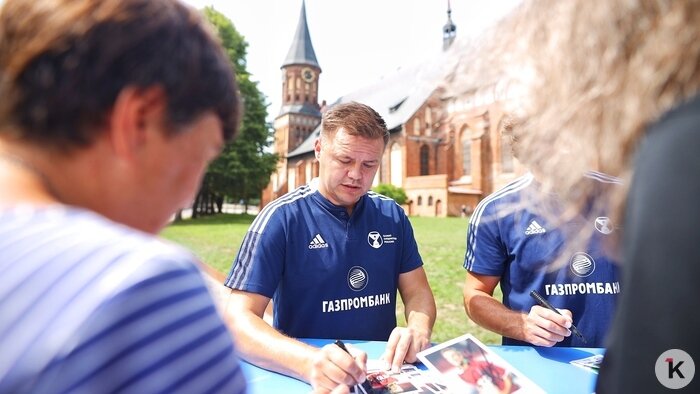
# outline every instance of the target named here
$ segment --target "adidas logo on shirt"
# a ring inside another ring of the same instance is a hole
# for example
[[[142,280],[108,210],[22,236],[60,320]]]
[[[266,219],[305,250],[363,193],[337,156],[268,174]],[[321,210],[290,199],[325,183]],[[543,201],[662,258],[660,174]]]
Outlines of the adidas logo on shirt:
[[[317,234],[310,242],[308,247],[309,249],[313,249],[328,248],[329,246],[325,241],[320,235],[321,234]]]
[[[547,231],[534,220],[530,223],[530,224],[525,231],[525,235],[541,234],[546,232]]]

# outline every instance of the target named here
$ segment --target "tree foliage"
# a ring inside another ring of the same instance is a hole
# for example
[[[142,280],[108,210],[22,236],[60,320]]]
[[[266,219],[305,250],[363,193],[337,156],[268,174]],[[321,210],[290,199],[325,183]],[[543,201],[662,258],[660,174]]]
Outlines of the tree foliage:
[[[236,30],[231,21],[212,7],[205,7],[203,13],[216,30],[236,72],[236,77],[244,106],[243,117],[239,134],[235,141],[226,145],[222,153],[208,168],[193,207],[193,217],[220,212],[225,198],[234,201],[255,199],[259,197],[262,190],[267,184],[276,164],[277,156],[264,150],[271,144],[272,126],[266,122],[267,112],[265,97],[259,90],[256,82],[251,81],[247,66],[246,58],[248,44],[240,33]]]
[[[391,198],[395,200],[399,205],[405,204],[407,200],[407,196],[404,189],[390,184],[380,184],[371,189],[375,192]]]

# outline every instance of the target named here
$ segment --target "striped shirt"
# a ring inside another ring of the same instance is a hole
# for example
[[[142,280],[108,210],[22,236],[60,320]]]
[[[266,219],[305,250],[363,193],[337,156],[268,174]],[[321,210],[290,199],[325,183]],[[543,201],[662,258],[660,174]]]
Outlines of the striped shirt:
[[[118,392],[150,393],[161,392],[217,392],[240,393],[245,391],[245,381],[235,354],[231,337],[217,311],[191,255],[176,247],[87,211],[58,206],[41,208],[21,206],[0,211],[0,353],[0,392],[62,393],[67,392],[103,393]]]

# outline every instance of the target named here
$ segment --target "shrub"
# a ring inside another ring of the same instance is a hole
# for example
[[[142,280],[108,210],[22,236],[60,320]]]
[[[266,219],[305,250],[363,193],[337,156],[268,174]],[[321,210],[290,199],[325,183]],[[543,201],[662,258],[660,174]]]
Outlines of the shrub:
[[[403,188],[399,187],[389,184],[380,184],[371,189],[375,192],[391,198],[395,200],[399,205],[405,204],[407,200],[407,196]]]

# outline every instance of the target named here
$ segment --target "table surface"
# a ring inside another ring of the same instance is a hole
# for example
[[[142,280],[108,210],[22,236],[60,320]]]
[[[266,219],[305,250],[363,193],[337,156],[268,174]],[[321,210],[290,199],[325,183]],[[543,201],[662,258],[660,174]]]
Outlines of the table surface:
[[[526,376],[548,393],[587,394],[593,393],[597,374],[590,370],[569,364],[569,361],[603,353],[605,349],[597,348],[549,348],[525,346],[489,346],[489,348],[512,365],[516,369]],[[262,369],[244,362],[242,366],[248,381],[248,390],[249,394],[288,393],[308,393],[312,391],[310,385],[289,377]],[[345,341],[367,352],[369,359],[378,359],[384,351],[385,342],[363,341],[349,341]],[[302,341],[317,347],[323,346],[334,341],[322,339],[302,339]]]

